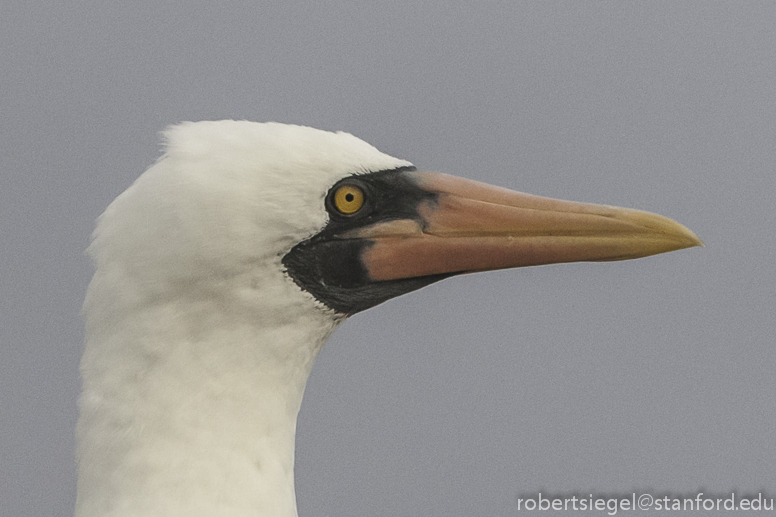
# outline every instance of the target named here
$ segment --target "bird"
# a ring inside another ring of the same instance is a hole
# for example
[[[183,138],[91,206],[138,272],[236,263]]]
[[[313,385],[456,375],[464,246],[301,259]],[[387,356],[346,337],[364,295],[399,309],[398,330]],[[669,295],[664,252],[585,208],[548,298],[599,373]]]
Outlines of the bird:
[[[531,195],[443,173],[421,171],[406,160],[391,157],[351,134],[282,123],[223,120],[180,123],[165,129],[163,155],[110,204],[98,220],[88,251],[96,268],[84,300],[85,342],[80,368],[82,382],[77,429],[78,478],[75,517],[297,517],[293,470],[296,423],[307,380],[316,357],[335,329],[349,317],[393,298],[455,275],[507,268],[567,262],[624,260],[704,245],[692,231],[671,219],[638,210],[557,200]]]

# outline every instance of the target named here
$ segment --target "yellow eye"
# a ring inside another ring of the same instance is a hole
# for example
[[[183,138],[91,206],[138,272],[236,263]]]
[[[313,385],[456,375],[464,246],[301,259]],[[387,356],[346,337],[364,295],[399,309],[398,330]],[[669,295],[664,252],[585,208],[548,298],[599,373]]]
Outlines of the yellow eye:
[[[349,215],[354,213],[361,209],[364,203],[364,193],[358,186],[345,184],[339,187],[334,194],[333,200],[335,208],[342,214]]]

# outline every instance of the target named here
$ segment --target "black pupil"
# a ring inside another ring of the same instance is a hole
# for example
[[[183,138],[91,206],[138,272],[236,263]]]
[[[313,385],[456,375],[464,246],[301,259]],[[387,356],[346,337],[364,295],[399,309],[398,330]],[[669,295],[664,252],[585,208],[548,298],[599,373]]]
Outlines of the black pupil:
[[[354,195],[351,193],[347,193],[345,196],[345,200],[348,202],[352,202],[354,199]]]

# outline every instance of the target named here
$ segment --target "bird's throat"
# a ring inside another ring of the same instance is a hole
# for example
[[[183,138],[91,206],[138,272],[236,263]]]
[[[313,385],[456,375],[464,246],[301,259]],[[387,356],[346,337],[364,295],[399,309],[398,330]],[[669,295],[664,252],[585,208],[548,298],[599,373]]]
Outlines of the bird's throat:
[[[267,325],[267,317],[255,322],[219,320],[218,311],[198,315],[189,313],[178,304],[151,308],[121,321],[112,321],[113,329],[87,329],[87,343],[82,365],[84,385],[78,431],[79,478],[76,517],[117,516],[210,517],[214,515],[296,517],[293,469],[296,420],[306,382],[317,352],[335,327],[324,318]]]

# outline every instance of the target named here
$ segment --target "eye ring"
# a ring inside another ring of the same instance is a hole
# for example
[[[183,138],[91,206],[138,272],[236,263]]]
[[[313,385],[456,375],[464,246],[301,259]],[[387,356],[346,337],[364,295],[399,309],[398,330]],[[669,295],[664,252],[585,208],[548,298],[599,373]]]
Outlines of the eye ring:
[[[365,203],[366,198],[364,189],[353,183],[349,182],[339,185],[335,189],[330,197],[330,203],[336,212],[342,215],[349,216],[354,215],[362,209]]]

